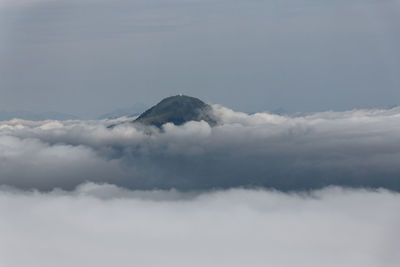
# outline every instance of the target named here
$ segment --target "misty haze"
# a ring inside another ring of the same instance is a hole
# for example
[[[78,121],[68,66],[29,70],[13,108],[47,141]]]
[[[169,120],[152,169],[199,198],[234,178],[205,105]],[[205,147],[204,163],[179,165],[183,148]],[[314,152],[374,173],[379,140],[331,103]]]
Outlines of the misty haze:
[[[400,267],[400,213],[400,52],[400,1],[315,1],[137,0],[0,0],[0,267],[107,266],[301,266]]]

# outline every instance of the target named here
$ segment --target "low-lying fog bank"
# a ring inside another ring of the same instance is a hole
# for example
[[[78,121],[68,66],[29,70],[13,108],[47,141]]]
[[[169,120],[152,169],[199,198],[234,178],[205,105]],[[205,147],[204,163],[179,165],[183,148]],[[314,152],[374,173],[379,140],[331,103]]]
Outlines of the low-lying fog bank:
[[[0,189],[0,265],[10,267],[30,266],[35,267],[104,266],[193,266],[277,266],[334,267],[338,266],[363,267],[399,266],[400,231],[398,226],[400,222],[400,195],[385,190],[373,191],[332,188],[304,193],[289,194],[275,191],[236,189],[198,193],[180,193],[176,191],[132,191],[111,185],[99,185],[90,183],[81,185],[73,191],[54,190],[47,193],[21,191],[4,187]]]

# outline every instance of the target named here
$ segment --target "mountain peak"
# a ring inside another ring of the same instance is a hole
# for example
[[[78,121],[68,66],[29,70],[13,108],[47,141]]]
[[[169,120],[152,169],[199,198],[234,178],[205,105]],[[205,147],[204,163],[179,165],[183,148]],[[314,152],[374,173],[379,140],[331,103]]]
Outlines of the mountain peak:
[[[160,101],[159,103],[147,110],[138,117],[134,122],[139,122],[148,125],[152,125],[160,127],[165,123],[172,123],[176,125],[180,125],[186,122],[191,121],[199,121],[203,120],[207,122],[211,125],[215,125],[216,121],[212,117],[210,113],[211,111],[211,106],[205,103],[197,98],[179,94],[179,95],[168,97]]]

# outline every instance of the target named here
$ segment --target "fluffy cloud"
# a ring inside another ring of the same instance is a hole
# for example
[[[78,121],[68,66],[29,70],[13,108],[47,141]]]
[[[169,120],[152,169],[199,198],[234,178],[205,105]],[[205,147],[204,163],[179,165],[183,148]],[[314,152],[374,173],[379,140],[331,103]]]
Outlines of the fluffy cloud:
[[[318,266],[398,266],[400,259],[398,252],[400,241],[399,223],[400,195],[383,190],[373,191],[330,188],[305,194],[289,194],[273,191],[237,189],[204,193],[182,193],[174,191],[132,191],[111,185],[99,185],[90,183],[79,186],[75,191],[56,190],[46,193],[20,191],[4,187],[0,189],[0,237],[0,265],[9,267],[30,266],[34,267],[67,266],[230,266],[305,266],[309,267]]]
[[[49,190],[56,187],[71,189],[85,181],[104,182],[135,189],[168,189],[195,190],[241,186],[262,186],[285,190],[310,189],[333,185],[361,187],[381,187],[400,191],[400,109],[380,110],[356,110],[344,112],[327,112],[291,117],[262,113],[250,115],[233,111],[220,106],[214,106],[214,111],[221,124],[211,128],[206,122],[190,122],[181,126],[165,124],[163,130],[123,122],[110,130],[107,125],[128,120],[122,117],[116,121],[44,121],[38,122],[15,120],[0,123],[0,183],[19,187]]]

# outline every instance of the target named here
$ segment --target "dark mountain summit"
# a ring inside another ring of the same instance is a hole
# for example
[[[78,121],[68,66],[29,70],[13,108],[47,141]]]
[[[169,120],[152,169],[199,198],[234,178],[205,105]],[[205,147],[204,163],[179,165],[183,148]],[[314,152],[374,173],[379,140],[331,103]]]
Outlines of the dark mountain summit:
[[[182,95],[178,95],[176,96],[172,96],[164,99],[156,105],[147,110],[138,117],[134,122],[138,122],[142,123],[146,125],[153,125],[159,127],[166,123],[172,123],[176,125],[180,125],[186,122],[191,121],[199,121],[203,120],[209,123],[211,126],[216,124],[216,122],[212,117],[211,110],[211,106],[196,98],[188,96]]]

